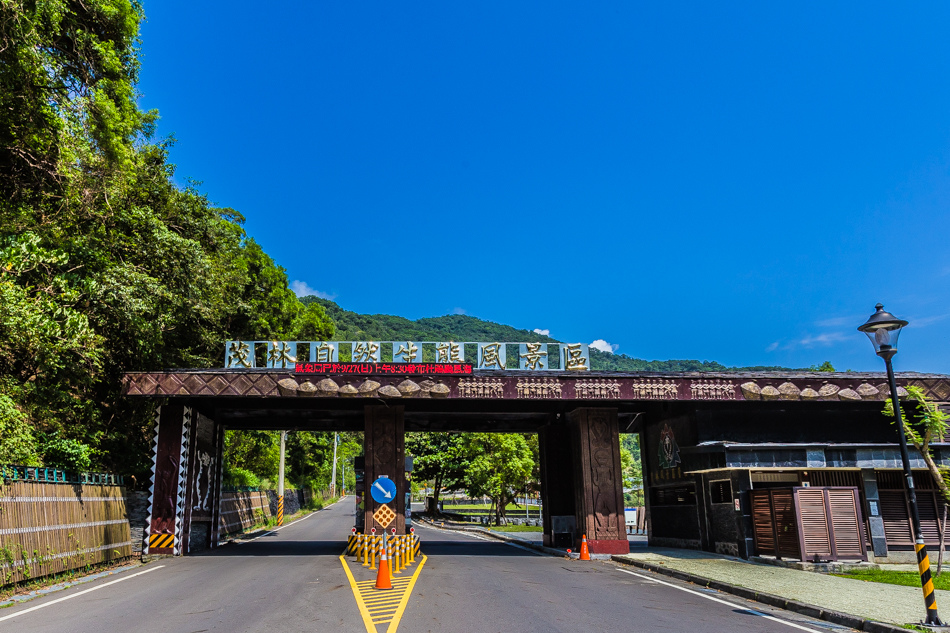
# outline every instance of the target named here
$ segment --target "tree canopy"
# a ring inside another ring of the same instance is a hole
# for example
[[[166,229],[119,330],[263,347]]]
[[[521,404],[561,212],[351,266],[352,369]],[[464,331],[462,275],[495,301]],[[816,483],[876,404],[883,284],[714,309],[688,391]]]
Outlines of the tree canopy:
[[[168,156],[171,142],[152,138],[157,113],[137,108],[138,40],[141,5],[128,0],[48,1],[39,3],[3,0],[0,11],[0,204],[0,461],[82,468],[94,467],[129,473],[146,473],[151,417],[144,407],[120,398],[121,375],[126,371],[217,365],[225,338],[258,339],[293,335],[332,336],[332,325],[319,308],[304,308],[288,288],[285,272],[244,232],[242,215],[232,209],[218,208],[193,185],[177,186]]]

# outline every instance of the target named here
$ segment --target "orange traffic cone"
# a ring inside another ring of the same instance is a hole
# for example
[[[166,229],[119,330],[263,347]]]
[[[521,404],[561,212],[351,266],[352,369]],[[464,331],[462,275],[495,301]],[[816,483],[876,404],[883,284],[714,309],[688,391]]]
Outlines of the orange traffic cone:
[[[379,562],[378,572],[375,587],[376,589],[385,590],[393,589],[391,578],[389,560],[388,562],[385,543],[381,548],[381,554]]]
[[[582,536],[582,540],[579,557],[579,560],[586,561],[592,560],[590,558],[586,536],[586,534]]]

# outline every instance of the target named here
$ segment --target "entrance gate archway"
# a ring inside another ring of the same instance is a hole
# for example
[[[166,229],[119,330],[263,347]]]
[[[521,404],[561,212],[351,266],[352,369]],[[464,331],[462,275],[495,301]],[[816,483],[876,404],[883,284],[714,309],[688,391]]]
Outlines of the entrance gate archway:
[[[397,533],[404,533],[404,432],[409,431],[534,432],[540,436],[544,542],[553,545],[554,532],[571,523],[575,546],[585,533],[592,553],[628,552],[624,521],[619,433],[640,432],[651,544],[693,547],[748,557],[754,553],[752,510],[747,494],[753,486],[753,470],[781,473],[790,469],[868,469],[866,455],[877,454],[883,467],[896,449],[891,426],[881,414],[884,396],[880,374],[658,374],[654,373],[487,371],[474,376],[399,374],[360,376],[347,373],[299,374],[283,369],[210,369],[127,374],[126,395],[161,400],[156,419],[154,467],[147,545],[152,554],[185,554],[200,544],[217,545],[223,429],[289,429],[323,431],[360,431],[364,432],[367,483],[385,473],[397,481]],[[915,384],[936,395],[950,392],[948,376],[916,374],[900,378],[901,385]],[[881,515],[865,514],[874,551],[887,554]],[[374,502],[365,499],[365,529],[373,526]]]

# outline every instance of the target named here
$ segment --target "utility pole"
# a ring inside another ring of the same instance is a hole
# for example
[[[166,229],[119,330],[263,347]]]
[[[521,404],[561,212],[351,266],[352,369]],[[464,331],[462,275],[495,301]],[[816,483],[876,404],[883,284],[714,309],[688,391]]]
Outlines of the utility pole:
[[[278,493],[278,505],[277,522],[278,526],[283,524],[284,487],[285,471],[285,444],[287,432],[281,431],[280,438],[280,445]]]
[[[331,481],[331,497],[336,497],[337,467],[337,453],[338,437],[338,433],[334,433],[334,438],[333,457]]]

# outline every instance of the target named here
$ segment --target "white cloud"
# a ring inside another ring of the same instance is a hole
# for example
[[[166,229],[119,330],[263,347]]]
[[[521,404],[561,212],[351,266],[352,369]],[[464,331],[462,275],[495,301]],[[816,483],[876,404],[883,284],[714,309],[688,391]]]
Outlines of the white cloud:
[[[550,336],[550,330],[548,329],[541,329],[535,328],[533,332],[543,336]]]
[[[611,344],[605,340],[601,339],[597,339],[589,344],[589,347],[608,353],[614,353],[619,349],[619,345]]]
[[[292,291],[299,297],[303,297],[312,295],[321,298],[332,300],[336,298],[336,295],[332,295],[315,289],[305,282],[298,280],[294,280],[289,285]]]
[[[458,315],[466,315],[467,313],[465,309],[460,307],[457,307],[453,309],[453,314]]]
[[[854,325],[855,328],[867,318],[857,314],[852,315],[835,317],[817,321],[816,324],[820,327],[834,328],[841,327],[846,327]]]
[[[827,332],[815,335],[809,334],[799,339],[787,342],[775,341],[766,348],[766,352],[772,352],[778,350],[787,351],[803,347],[806,348],[812,348],[818,346],[827,347],[850,340],[854,338],[850,333],[838,332]]]
[[[829,332],[816,335],[807,335],[796,343],[805,347],[811,347],[818,345],[828,346],[840,342],[854,338],[853,336],[840,332]]]
[[[916,318],[911,321],[911,324],[918,327],[922,327],[934,324],[943,320],[950,317],[950,313],[946,313],[948,314],[935,315],[927,317]]]

